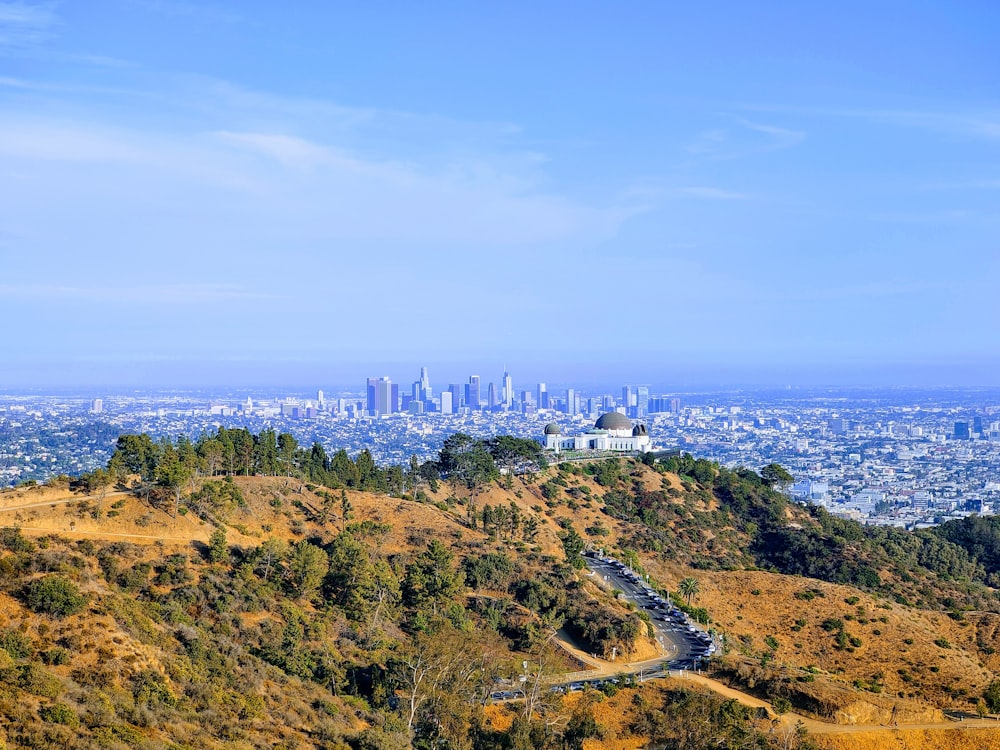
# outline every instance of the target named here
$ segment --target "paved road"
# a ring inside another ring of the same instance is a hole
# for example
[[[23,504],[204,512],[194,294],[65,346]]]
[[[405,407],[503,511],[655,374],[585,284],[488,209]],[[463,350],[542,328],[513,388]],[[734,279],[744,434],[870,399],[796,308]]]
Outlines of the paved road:
[[[621,591],[622,595],[650,613],[657,639],[664,650],[664,657],[639,663],[623,664],[616,674],[635,676],[641,674],[649,678],[662,677],[668,674],[699,684],[729,698],[733,698],[748,706],[766,709],[771,716],[776,716],[773,706],[767,702],[700,674],[676,670],[690,669],[689,664],[697,665],[703,657],[696,655],[704,649],[705,642],[688,628],[692,627],[698,633],[704,633],[686,620],[682,627],[678,621],[678,612],[669,606],[648,608],[657,601],[650,598],[650,591],[637,576],[616,561],[587,555],[585,559],[588,567],[608,587]],[[846,725],[826,722],[790,712],[775,719],[789,728],[801,723],[809,732],[823,734],[874,732],[897,732],[903,729],[929,730],[972,729],[1000,729],[1000,715],[986,719],[965,718],[958,722],[953,718],[940,723],[905,724],[892,727],[882,725]],[[590,679],[575,683],[580,686],[584,682],[601,683],[608,666]],[[659,618],[664,614],[668,614],[667,621]]]
[[[663,668],[675,670],[695,668],[704,659],[714,652],[715,647],[707,633],[691,621],[670,602],[663,599],[636,574],[621,563],[611,558],[602,558],[598,556],[585,556],[585,560],[589,569],[601,579],[602,584],[619,591],[625,599],[634,603],[637,608],[646,611],[652,621],[655,637],[663,652],[663,657],[643,664],[644,670],[657,665]]]

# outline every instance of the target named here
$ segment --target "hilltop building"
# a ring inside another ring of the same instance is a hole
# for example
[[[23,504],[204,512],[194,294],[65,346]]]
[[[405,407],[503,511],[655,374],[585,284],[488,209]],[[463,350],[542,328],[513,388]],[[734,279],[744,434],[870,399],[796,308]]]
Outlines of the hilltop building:
[[[556,452],[567,451],[588,451],[649,452],[653,447],[645,424],[634,425],[624,414],[612,411],[600,416],[592,429],[585,431],[582,435],[568,436],[563,435],[560,426],[554,423],[547,425],[544,430],[544,449]]]

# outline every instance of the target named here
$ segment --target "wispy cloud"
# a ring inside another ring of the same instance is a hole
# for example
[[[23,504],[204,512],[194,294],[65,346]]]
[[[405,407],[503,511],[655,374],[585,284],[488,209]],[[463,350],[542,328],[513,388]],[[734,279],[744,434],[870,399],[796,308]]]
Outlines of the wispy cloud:
[[[762,146],[763,150],[774,150],[792,147],[803,141],[806,136],[804,132],[783,127],[753,122],[741,118],[738,123],[751,130],[762,134],[770,138],[770,143]]]
[[[729,141],[729,137],[725,129],[711,129],[700,132],[693,141],[686,146],[685,150],[690,153],[696,155],[714,155],[719,153],[725,148]]]
[[[30,47],[44,41],[58,21],[55,11],[55,3],[0,2],[0,49],[14,49]]]
[[[737,128],[715,128],[702,131],[684,150],[697,157],[715,161],[730,160],[794,147],[804,140],[806,136],[804,132],[774,125],[754,122],[741,118],[736,118]]]
[[[871,122],[979,138],[1000,139],[1000,112],[987,110],[959,109],[924,110],[852,107],[815,107],[752,105],[743,108],[748,111],[788,114],[803,116],[865,120]]]
[[[410,148],[411,158],[390,158],[372,153],[382,141],[364,148],[343,146],[337,141],[364,142],[359,134],[318,140],[291,133],[292,123],[276,131],[152,132],[129,127],[96,125],[76,118],[32,118],[0,123],[0,168],[31,175],[31,184],[47,173],[75,196],[66,211],[110,216],[129,204],[135,212],[148,211],[150,206],[183,205],[171,226],[163,228],[169,236],[194,230],[194,220],[203,233],[220,232],[255,243],[264,235],[272,241],[369,240],[523,245],[568,239],[595,242],[613,235],[624,220],[649,209],[649,201],[623,189],[599,202],[581,200],[565,192],[549,188],[542,169],[544,157],[515,149],[467,147],[456,153]],[[0,190],[8,195],[5,213],[23,224],[29,215],[43,211],[41,194],[31,207],[26,194]],[[92,187],[104,184],[111,164],[116,177],[98,197]],[[237,111],[228,112],[230,122],[242,119]]]
[[[286,166],[303,169],[310,169],[325,166],[347,166],[353,168],[361,168],[361,163],[344,155],[339,154],[329,147],[323,146],[298,137],[284,134],[264,133],[245,133],[221,131],[214,135],[224,142],[270,157]]]

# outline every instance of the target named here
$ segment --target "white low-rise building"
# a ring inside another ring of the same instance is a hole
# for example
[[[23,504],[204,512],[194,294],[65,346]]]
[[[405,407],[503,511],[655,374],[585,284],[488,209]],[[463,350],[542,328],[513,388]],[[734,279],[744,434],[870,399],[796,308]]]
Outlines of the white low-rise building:
[[[619,412],[609,412],[599,417],[592,429],[587,430],[581,434],[569,436],[563,435],[560,426],[554,423],[547,425],[544,430],[544,449],[558,453],[564,451],[584,451],[649,452],[653,447],[645,424],[634,425],[627,417]]]

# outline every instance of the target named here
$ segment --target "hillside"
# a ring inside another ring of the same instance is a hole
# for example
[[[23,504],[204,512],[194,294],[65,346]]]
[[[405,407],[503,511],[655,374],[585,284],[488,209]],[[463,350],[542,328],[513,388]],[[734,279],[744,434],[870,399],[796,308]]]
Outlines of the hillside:
[[[749,474],[733,477],[701,465],[652,466],[626,459],[572,464],[475,483],[416,477],[397,497],[284,476],[190,477],[178,498],[161,488],[87,495],[64,488],[33,488],[0,494],[0,522],[9,527],[0,538],[3,593],[0,597],[0,719],[9,747],[391,747],[416,739],[486,748],[503,721],[530,736],[538,715],[563,739],[575,719],[586,724],[574,696],[548,697],[535,708],[484,706],[496,678],[515,678],[524,668],[550,676],[580,667],[551,637],[556,627],[588,652],[608,656],[613,649],[634,661],[657,654],[633,605],[608,595],[570,565],[583,545],[601,546],[645,571],[665,591],[675,592],[685,577],[698,581],[691,607],[726,644],[710,671],[738,689],[787,704],[800,715],[831,723],[942,725],[942,710],[970,713],[995,678],[998,614],[971,606],[996,603],[984,567],[957,545],[936,537],[926,544],[937,552],[881,565],[885,540],[839,526],[788,502]],[[599,733],[636,748],[651,729],[638,717],[625,727],[602,723],[599,692],[585,701]],[[815,545],[794,560],[785,560],[769,542],[776,534]],[[792,564],[827,573],[827,581],[779,572]],[[662,687],[671,717],[689,701]],[[412,688],[420,670],[437,680]],[[761,719],[741,714],[750,729]],[[828,564],[843,551],[847,564]],[[856,577],[868,586],[838,582]],[[978,578],[951,576],[958,569]]]
[[[362,737],[406,737],[406,724],[383,726],[404,689],[407,659],[438,648],[443,654],[490,654],[490,663],[478,666],[472,695],[481,703],[496,677],[514,677],[522,660],[539,659],[550,618],[557,618],[591,651],[614,645],[638,658],[656,653],[637,627],[614,633],[638,617],[556,561],[563,556],[555,524],[545,519],[533,543],[466,528],[442,491],[437,505],[361,492],[345,492],[350,518],[343,519],[341,493],[335,495],[338,519],[326,517],[332,492],[288,478],[241,477],[201,483],[175,519],[166,505],[127,494],[106,497],[100,514],[95,499],[43,491],[8,493],[0,501],[20,529],[8,527],[0,537],[3,592],[0,596],[0,683],[7,698],[0,711],[8,747],[110,747],[325,747]],[[550,672],[578,668],[565,653],[555,650],[543,654]],[[482,501],[521,504],[514,494],[496,487],[481,494]],[[505,591],[520,584],[526,591],[512,598]],[[53,587],[37,597],[32,592],[39,586]]]

